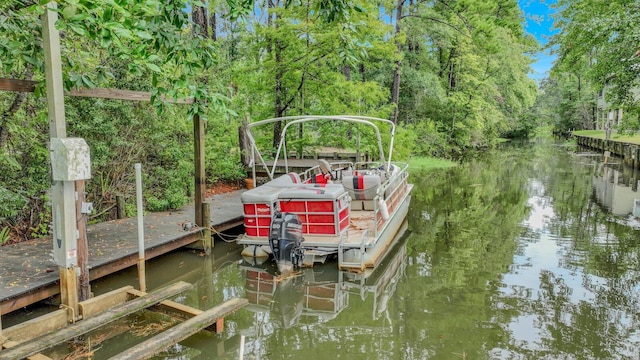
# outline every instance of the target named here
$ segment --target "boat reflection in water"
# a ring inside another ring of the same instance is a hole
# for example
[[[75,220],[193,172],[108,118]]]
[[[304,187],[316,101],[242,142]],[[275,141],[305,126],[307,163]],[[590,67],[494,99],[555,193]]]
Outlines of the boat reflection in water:
[[[350,297],[356,296],[363,300],[373,296],[372,320],[376,320],[385,313],[388,300],[394,293],[398,280],[405,272],[407,252],[406,247],[408,232],[401,231],[396,246],[392,248],[379,266],[361,273],[339,271],[335,265],[329,264],[302,269],[295,274],[287,276],[278,275],[277,268],[274,262],[268,261],[262,264],[251,263],[255,258],[245,258],[240,266],[245,275],[245,292],[250,304],[246,309],[260,313],[269,312],[271,322],[285,328],[293,327],[304,317],[316,317],[316,322],[324,322],[334,319],[349,306]]]

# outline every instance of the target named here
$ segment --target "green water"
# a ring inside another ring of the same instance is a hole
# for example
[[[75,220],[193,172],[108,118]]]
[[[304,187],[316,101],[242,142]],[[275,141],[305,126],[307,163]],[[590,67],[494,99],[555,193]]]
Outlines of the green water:
[[[178,252],[148,265],[149,289],[178,280],[190,281],[196,287],[175,300],[206,310],[232,297],[248,297],[252,304],[226,319],[224,333],[201,332],[158,355],[156,359],[591,359],[640,359],[640,260],[638,223],[631,215],[638,176],[614,163],[603,167],[602,158],[550,143],[510,145],[454,168],[410,174],[414,188],[407,230],[399,239],[398,244],[375,272],[361,276],[336,272],[333,266],[321,266],[276,284],[268,275],[268,268],[251,266],[239,258],[237,246],[218,244],[212,257],[193,251]],[[91,335],[93,359],[108,358],[152,335],[140,331],[154,322],[170,321],[150,312],[110,326]],[[97,294],[125,284],[137,285],[134,270],[92,285]],[[68,344],[55,349],[57,356],[69,351]]]

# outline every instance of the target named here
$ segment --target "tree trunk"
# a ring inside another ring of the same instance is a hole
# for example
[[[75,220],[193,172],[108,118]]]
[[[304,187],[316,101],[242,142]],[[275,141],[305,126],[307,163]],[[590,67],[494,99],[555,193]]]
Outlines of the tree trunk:
[[[213,41],[217,41],[217,16],[215,12],[212,12],[210,19],[209,24],[211,28],[211,38]]]
[[[275,59],[276,67],[274,87],[274,103],[275,117],[282,117],[284,114],[282,81],[283,76],[282,61],[282,52],[283,50],[281,41],[277,39],[274,40],[272,50]],[[273,0],[269,0],[268,3],[269,8],[268,25],[277,29],[277,15],[273,14],[273,10],[277,5]],[[281,122],[275,122],[273,132],[273,147],[275,151],[281,139],[282,133],[282,129]]]
[[[351,81],[351,68],[349,65],[345,64],[344,66],[343,64],[343,75],[344,75],[346,80],[349,81]]]
[[[395,106],[390,120],[396,123],[398,118],[398,113],[400,85],[400,70],[402,65],[400,60],[396,60],[394,66],[393,80],[392,89],[392,102]],[[401,27],[400,23],[402,19],[403,7],[405,0],[398,0],[396,11],[396,17],[395,32],[396,44],[398,52],[401,53],[403,49],[403,45],[399,40],[400,30],[401,32]]]
[[[193,33],[195,34],[199,34],[205,37],[208,37],[208,25],[207,10],[205,7],[195,6],[192,9],[192,20],[194,24]]]
[[[283,97],[282,81],[283,73],[281,61],[282,51],[281,44],[280,40],[276,40],[275,45],[276,73],[275,72],[274,101],[275,117],[282,117],[284,114],[284,109],[282,97]],[[282,136],[282,129],[281,122],[274,122],[273,145],[273,149],[277,148]]]

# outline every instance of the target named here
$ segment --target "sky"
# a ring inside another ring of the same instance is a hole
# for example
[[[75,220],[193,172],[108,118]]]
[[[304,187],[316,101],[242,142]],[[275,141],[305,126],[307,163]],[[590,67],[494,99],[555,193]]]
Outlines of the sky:
[[[548,37],[557,32],[552,29],[553,23],[551,16],[553,10],[549,6],[557,1],[555,0],[519,0],[519,4],[524,14],[526,20],[525,29],[526,31],[536,37],[541,45],[545,45],[548,41]],[[532,64],[533,73],[529,76],[537,81],[545,78],[553,63],[555,56],[550,54],[548,49],[543,52],[535,56],[536,62]]]

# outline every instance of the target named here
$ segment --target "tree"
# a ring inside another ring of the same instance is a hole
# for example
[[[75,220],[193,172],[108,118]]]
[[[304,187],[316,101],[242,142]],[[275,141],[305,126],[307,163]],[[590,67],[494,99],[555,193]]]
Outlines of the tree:
[[[623,108],[628,112],[638,112],[640,98],[634,93],[640,84],[640,50],[637,39],[640,35],[640,29],[637,25],[640,20],[640,5],[637,1],[627,0],[617,0],[606,3],[592,0],[561,0],[555,5],[557,12],[554,26],[561,30],[552,39],[551,45],[559,57],[551,76],[565,77],[568,73],[574,77],[578,87],[578,95],[584,94],[585,90],[592,93],[608,84],[607,95],[607,102],[613,106]],[[631,116],[622,121],[633,120]],[[594,125],[590,124],[586,128],[590,128]],[[594,84],[592,89],[588,84]]]

